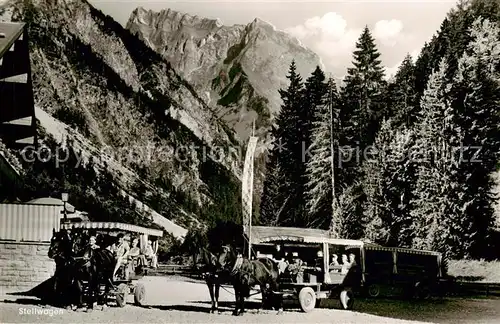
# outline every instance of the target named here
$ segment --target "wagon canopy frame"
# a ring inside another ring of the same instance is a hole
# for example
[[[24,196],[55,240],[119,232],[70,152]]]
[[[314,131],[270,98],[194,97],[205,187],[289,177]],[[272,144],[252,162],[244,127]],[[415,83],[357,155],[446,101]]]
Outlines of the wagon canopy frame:
[[[162,237],[164,231],[155,229],[129,224],[117,222],[74,222],[72,223],[65,223],[61,224],[61,228],[66,229],[95,229],[100,230],[121,231],[149,235],[147,236]]]
[[[305,228],[285,227],[252,226],[252,240],[251,244],[259,245],[263,245],[271,243],[286,242],[290,244],[297,243],[322,244],[342,245],[343,246],[363,247],[365,243],[359,240],[343,239],[333,238],[327,230]]]

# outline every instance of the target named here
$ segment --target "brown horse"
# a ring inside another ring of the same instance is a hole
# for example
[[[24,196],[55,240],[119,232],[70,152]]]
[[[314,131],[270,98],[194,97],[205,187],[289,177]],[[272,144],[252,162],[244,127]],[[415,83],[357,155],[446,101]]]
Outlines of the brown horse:
[[[246,298],[250,297],[250,291],[252,287],[259,285],[262,296],[262,304],[261,309],[272,306],[280,312],[283,310],[281,295],[275,293],[279,291],[278,280],[279,274],[277,264],[271,260],[266,258],[255,260],[250,260],[236,253],[235,249],[229,246],[225,246],[223,251],[219,257],[219,262],[223,265],[225,269],[230,271],[232,281],[235,294],[235,308],[232,315],[239,315],[245,312],[244,302]]]

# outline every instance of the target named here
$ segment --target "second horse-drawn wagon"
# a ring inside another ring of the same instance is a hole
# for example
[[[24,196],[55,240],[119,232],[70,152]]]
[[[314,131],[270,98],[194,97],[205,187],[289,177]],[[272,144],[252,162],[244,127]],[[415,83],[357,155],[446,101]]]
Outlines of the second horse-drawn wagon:
[[[137,243],[137,246],[131,246],[138,251],[144,251],[149,244],[153,254],[147,257],[140,255],[129,255],[121,264],[112,283],[115,288],[110,291],[110,295],[115,297],[116,302],[119,307],[125,307],[129,294],[134,294],[134,301],[136,305],[143,305],[146,294],[146,288],[144,284],[139,281],[147,272],[149,267],[156,267],[156,255],[158,247],[158,238],[163,237],[163,231],[155,229],[142,227],[135,225],[116,222],[74,222],[74,223],[62,223],[60,228],[72,231],[81,231],[83,230],[95,233],[94,235],[101,235],[111,237],[115,237],[120,233],[124,234],[124,239],[127,241]],[[84,281],[84,291],[88,291],[88,283]],[[140,262],[141,258],[147,262]],[[105,287],[100,287],[101,291]]]
[[[279,283],[280,291],[275,293],[282,294],[285,300],[290,299],[298,301],[302,310],[309,313],[319,304],[321,299],[339,299],[343,309],[351,309],[353,304],[353,289],[359,282],[356,271],[340,267],[332,269],[329,256],[332,253],[342,253],[349,247],[356,246],[361,247],[363,242],[354,240],[334,239],[330,237],[327,231],[315,229],[253,226],[252,231],[252,249],[255,253],[255,257],[260,258],[267,257],[279,262],[281,269]]]
[[[342,308],[349,309],[353,308],[354,295],[359,293],[374,297],[379,296],[383,287],[400,288],[420,298],[428,298],[445,271],[442,263],[441,254],[437,252],[398,248],[388,248],[358,240],[340,239],[332,238],[327,231],[315,229],[253,226],[251,230],[251,248],[255,258],[267,257],[279,262],[284,270],[279,279],[280,294],[285,298],[296,300],[304,312],[310,312],[319,305],[322,299],[338,299]]]

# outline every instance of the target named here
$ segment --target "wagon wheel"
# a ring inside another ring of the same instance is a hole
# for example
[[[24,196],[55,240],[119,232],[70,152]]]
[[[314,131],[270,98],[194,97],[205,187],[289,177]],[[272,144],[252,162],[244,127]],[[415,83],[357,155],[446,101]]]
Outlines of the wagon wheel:
[[[300,290],[299,295],[300,296],[298,296],[301,309],[305,312],[308,313],[312,311],[315,307],[316,303],[316,295],[314,291],[311,287],[305,287]]]
[[[129,292],[129,288],[127,284],[126,284],[123,283],[118,286],[116,294],[116,301],[119,307],[124,307],[126,304],[127,297]]]
[[[140,283],[137,283],[134,289],[134,301],[137,306],[143,306],[145,299],[146,294],[146,290],[144,284]]]
[[[425,300],[430,299],[431,295],[431,291],[428,285],[424,284],[419,282],[419,283],[416,284],[417,296],[420,299]]]
[[[350,310],[353,308],[354,300],[354,295],[352,291],[350,290],[343,290],[340,294],[340,300],[342,308],[346,310]]]
[[[378,297],[380,294],[380,286],[376,284],[371,284],[368,288],[368,295],[371,297]]]

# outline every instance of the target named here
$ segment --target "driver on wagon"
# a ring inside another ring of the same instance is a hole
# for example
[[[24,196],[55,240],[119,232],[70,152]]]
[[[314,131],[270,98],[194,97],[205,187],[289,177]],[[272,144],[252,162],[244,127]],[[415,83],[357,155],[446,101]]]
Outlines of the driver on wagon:
[[[96,244],[96,238],[95,236],[91,236],[89,239],[89,245],[92,250],[99,249],[100,247],[100,246]]]

